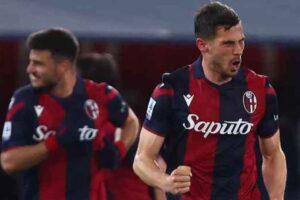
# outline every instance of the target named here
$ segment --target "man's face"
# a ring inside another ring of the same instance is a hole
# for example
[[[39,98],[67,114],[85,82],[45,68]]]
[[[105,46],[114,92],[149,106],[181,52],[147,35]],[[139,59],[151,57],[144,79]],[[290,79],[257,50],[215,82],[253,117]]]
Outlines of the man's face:
[[[29,63],[27,67],[27,71],[31,83],[34,88],[43,88],[52,89],[58,82],[60,76],[59,75],[57,64],[53,58],[51,52],[47,50],[30,50],[29,59]]]
[[[241,64],[242,58],[241,58],[244,48],[244,40],[245,38],[242,25],[240,23],[235,26],[231,27],[232,28],[226,30],[223,26],[219,27],[216,32],[216,36],[213,39],[207,40],[207,51],[205,55],[208,61],[210,69],[216,73],[220,73],[221,77],[225,79],[229,77],[232,77],[237,74]]]

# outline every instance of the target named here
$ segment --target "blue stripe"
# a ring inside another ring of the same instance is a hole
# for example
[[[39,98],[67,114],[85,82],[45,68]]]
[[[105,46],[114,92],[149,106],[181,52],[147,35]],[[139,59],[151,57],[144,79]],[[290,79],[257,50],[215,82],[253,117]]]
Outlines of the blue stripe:
[[[39,200],[40,189],[39,182],[39,171],[40,165],[37,165],[21,173],[21,199],[24,200]],[[28,145],[32,145],[36,144],[36,142],[32,140],[32,133],[36,131],[35,128],[39,126],[38,119],[35,117],[36,115],[33,110],[30,110],[31,114],[25,119],[23,120],[28,120],[27,124],[28,123],[32,123],[33,124],[29,127],[18,127],[21,129],[27,134],[30,134],[25,138],[27,146]],[[39,96],[35,95],[33,97],[28,100],[27,104],[32,106],[38,104],[38,97]],[[30,86],[25,87],[29,89],[32,91]]]
[[[75,154],[71,155],[68,152],[67,169],[67,186],[66,184],[67,190],[66,192],[67,198],[65,199],[70,200],[88,200],[90,197],[90,191],[91,173],[90,168],[91,168],[90,164],[91,156],[81,155],[77,155],[75,159]],[[87,149],[91,148],[87,146],[86,145],[87,151],[92,151]],[[78,151],[82,151],[82,150],[81,146],[78,150]]]
[[[66,186],[66,200],[86,200],[90,199],[91,175],[91,161],[93,158],[93,149],[91,141],[86,141],[82,142],[78,142],[77,144],[73,144],[68,148],[66,148],[67,157]],[[84,110],[83,106],[86,99],[86,95],[78,95],[73,97],[65,99],[60,100],[66,112],[66,116],[64,124],[68,128],[66,130],[78,135],[79,130],[78,129],[86,126],[90,128],[94,128],[94,122],[88,118]]]
[[[246,135],[242,135],[218,135],[218,142],[216,152],[214,171],[213,180],[213,186],[211,199],[226,200],[228,199],[233,200],[237,200],[238,196],[240,181],[240,177],[243,166],[245,147]],[[241,85],[241,82],[232,81],[223,86],[219,87],[220,97],[220,122],[222,123],[225,121],[238,121],[240,117],[244,121],[249,121],[250,117],[248,113],[246,113],[243,107],[242,97],[245,91],[247,90],[246,85]]]
[[[38,171],[38,167],[34,167],[29,170],[26,170],[21,176],[21,186],[22,190],[21,199],[24,200],[39,200],[39,186]]]
[[[169,82],[172,86],[175,92],[173,98],[172,106],[172,110],[176,110],[175,115],[171,115],[172,126],[171,124],[172,129],[170,133],[166,136],[164,146],[164,156],[167,162],[168,166],[168,171],[172,171],[175,168],[184,163],[185,155],[185,151],[187,143],[188,134],[186,129],[184,129],[181,123],[178,123],[178,121],[185,121],[189,113],[189,110],[186,104],[182,95],[189,93],[189,67],[184,67],[177,70],[171,74],[169,78]]]

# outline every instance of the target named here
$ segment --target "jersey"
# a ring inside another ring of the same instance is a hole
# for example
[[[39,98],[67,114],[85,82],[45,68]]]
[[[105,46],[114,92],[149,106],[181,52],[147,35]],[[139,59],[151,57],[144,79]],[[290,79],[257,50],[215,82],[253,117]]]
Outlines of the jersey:
[[[125,160],[122,165],[117,169],[111,171],[107,174],[106,179],[106,185],[109,198],[107,199],[114,200],[132,199],[137,200],[151,200],[151,188],[135,175],[132,168],[132,163],[129,167]]]
[[[261,193],[257,186],[257,175],[255,145],[258,137],[264,138],[271,137],[278,129],[278,112],[276,95],[266,76],[259,75],[249,69],[241,67],[236,75],[229,82],[222,85],[217,85],[206,79],[203,70],[200,58],[192,64],[181,68],[170,74],[164,74],[162,81],[155,89],[149,102],[143,127],[153,133],[165,138],[162,150],[168,165],[174,168],[183,164],[191,167],[192,173],[190,192],[182,195],[181,199],[188,200],[258,200],[262,198]]]
[[[99,184],[103,183],[103,178],[94,175],[98,172],[96,156],[95,152],[102,147],[103,143],[96,139],[105,134],[105,128],[107,123],[111,123],[118,127],[122,127],[128,115],[128,106],[119,94],[117,90],[105,83],[97,84],[93,82],[77,78],[73,93],[69,97],[63,98],[58,98],[50,94],[37,90],[30,86],[26,86],[16,91],[12,98],[7,115],[2,137],[3,141],[2,146],[2,151],[6,151],[19,146],[36,144],[46,139],[51,135],[55,134],[60,127],[66,127],[66,131],[75,132],[79,133],[80,141],[69,148],[59,149],[57,153],[49,155],[47,159],[41,163],[27,170],[22,173],[22,199],[27,200],[65,200],[69,199],[76,200],[104,199],[104,188],[99,188]]]

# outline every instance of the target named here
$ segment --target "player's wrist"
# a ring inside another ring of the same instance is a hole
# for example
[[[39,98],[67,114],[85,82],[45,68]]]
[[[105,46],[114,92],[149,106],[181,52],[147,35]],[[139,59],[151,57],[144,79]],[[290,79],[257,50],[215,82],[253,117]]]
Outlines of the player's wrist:
[[[173,191],[171,189],[171,185],[170,183],[172,182],[171,178],[172,178],[169,174],[163,173],[162,173],[158,176],[161,178],[156,179],[157,181],[156,185],[158,188],[163,190],[164,191],[169,192]]]

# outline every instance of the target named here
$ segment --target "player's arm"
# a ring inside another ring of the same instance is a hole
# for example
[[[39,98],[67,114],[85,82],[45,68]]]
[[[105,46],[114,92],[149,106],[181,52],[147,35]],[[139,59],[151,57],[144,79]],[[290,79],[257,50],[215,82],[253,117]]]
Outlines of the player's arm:
[[[164,191],[159,188],[153,188],[153,192],[154,200],[167,200],[166,193],[165,191]],[[167,168],[167,165],[165,161],[162,157],[159,157],[156,159],[156,163],[158,167],[159,167],[162,172],[166,172]]]
[[[98,153],[99,167],[102,168],[108,168],[112,169],[117,168],[120,164],[122,159],[126,156],[127,152],[134,142],[136,140],[139,128],[138,120],[135,114],[129,107],[117,90],[112,87],[107,85],[105,90],[107,98],[108,116],[109,121],[116,127],[121,128],[120,139],[113,142],[106,136],[103,137],[104,143],[104,147],[100,149]]]
[[[7,173],[11,173],[19,171],[25,170],[36,165],[37,165],[47,158],[49,154],[56,154],[60,148],[64,148],[71,145],[76,144],[80,139],[79,133],[70,132],[66,131],[66,128],[61,128],[56,130],[56,134],[50,136],[45,140],[36,144],[32,144],[28,145],[23,143],[21,144],[17,144],[11,147],[7,148],[2,153],[1,160],[1,164],[3,168]],[[18,129],[18,124],[23,124],[16,121],[12,123],[13,129]],[[13,135],[12,138],[7,139],[3,138],[4,140],[4,144],[9,143],[10,139],[14,145]],[[15,138],[22,133],[17,131],[11,134],[16,135]],[[26,127],[24,131],[26,132]]]
[[[266,94],[266,103],[265,114],[263,118],[258,127],[260,149],[262,154],[263,160],[262,170],[263,176],[264,181],[271,200],[283,200],[286,182],[286,177],[287,173],[285,156],[282,150],[280,140],[279,122],[278,111],[278,104],[275,90],[273,88],[267,80],[265,88]]]
[[[261,151],[263,159],[262,171],[263,175],[264,182],[265,184],[271,200],[284,200],[284,194],[286,183],[287,170],[286,165],[286,161],[285,156],[282,150],[280,142],[280,131],[278,130],[272,137],[268,138],[260,138],[259,141]]]
[[[1,153],[1,165],[4,171],[9,174],[15,172],[25,170],[29,168],[38,164],[47,158],[48,154],[48,151],[44,143],[45,142],[43,142],[33,145],[29,145],[16,147],[7,150]]]
[[[159,167],[156,163],[156,160],[159,156],[159,152],[164,140],[164,138],[153,133],[143,128],[140,135],[140,139],[139,144],[135,158],[133,166],[134,172],[147,184],[151,186],[159,188],[167,192],[170,192],[174,194],[188,192],[190,188],[191,172],[190,168],[186,166],[180,166],[171,173],[171,175],[167,174],[162,170]]]
[[[128,115],[123,126],[122,125],[121,133],[121,137],[120,142],[121,140],[127,150],[130,148],[136,139],[137,137],[139,127],[139,123],[137,118],[134,112],[130,109],[129,108]]]
[[[135,114],[125,101],[124,102],[123,98],[116,89],[111,86],[107,85],[106,88],[107,103],[108,107],[109,119],[112,123],[114,126],[122,128],[121,129],[121,136],[120,141],[116,144],[122,152],[125,147],[126,151],[131,147],[135,140],[136,140],[139,128],[139,123],[137,118]]]
[[[180,166],[173,171],[170,175],[165,173],[159,166],[156,161],[159,157],[159,153],[164,141],[164,137],[172,132],[172,124],[171,120],[172,115],[171,110],[172,98],[174,94],[174,90],[169,82],[168,75],[163,77],[163,83],[156,87],[153,92],[149,102],[144,123],[144,127],[141,131],[137,152],[134,161],[133,168],[136,174],[147,184],[154,187],[159,188],[167,192],[170,192],[174,194],[179,193],[184,193],[189,191],[191,178],[191,169],[187,166]]]
[[[26,99],[28,93],[21,91],[17,91],[12,98],[9,107],[4,125],[2,136],[1,166],[6,173],[11,173],[27,169],[39,163],[46,158],[48,153],[44,143],[29,145],[28,141],[30,141],[34,130],[33,121],[33,117],[35,113],[33,113],[30,106],[26,106]]]

